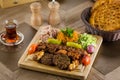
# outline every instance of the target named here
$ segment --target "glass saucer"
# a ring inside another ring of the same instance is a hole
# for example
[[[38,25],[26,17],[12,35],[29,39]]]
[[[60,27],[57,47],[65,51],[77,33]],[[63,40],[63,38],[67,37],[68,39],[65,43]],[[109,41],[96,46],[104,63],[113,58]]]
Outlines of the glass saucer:
[[[0,42],[5,45],[10,46],[18,45],[19,44],[24,40],[24,36],[21,32],[17,31],[18,38],[19,39],[12,43],[7,43],[5,40],[5,33],[7,32],[3,31],[4,32],[0,33]]]

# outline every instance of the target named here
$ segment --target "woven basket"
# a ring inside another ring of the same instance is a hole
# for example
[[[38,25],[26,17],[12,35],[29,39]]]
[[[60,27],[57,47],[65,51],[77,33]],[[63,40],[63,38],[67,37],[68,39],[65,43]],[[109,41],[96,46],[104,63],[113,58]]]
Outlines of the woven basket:
[[[90,13],[91,9],[91,6],[90,8],[86,8],[85,11],[84,9],[81,15],[82,21],[85,23],[87,31],[91,33],[92,34],[99,35],[103,37],[104,41],[116,41],[120,39],[120,30],[112,31],[106,31],[98,30],[98,29],[91,26],[91,24],[89,24],[89,19],[91,15],[91,11]]]

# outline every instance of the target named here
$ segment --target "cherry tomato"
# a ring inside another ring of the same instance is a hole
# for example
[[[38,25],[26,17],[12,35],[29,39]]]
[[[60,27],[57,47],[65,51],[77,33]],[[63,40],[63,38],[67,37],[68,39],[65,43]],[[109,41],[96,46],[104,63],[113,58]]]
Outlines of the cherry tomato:
[[[90,64],[90,56],[88,55],[84,55],[82,59],[82,64],[86,66],[89,64]]]
[[[32,44],[28,50],[28,54],[30,54],[34,53],[38,45],[36,44]]]

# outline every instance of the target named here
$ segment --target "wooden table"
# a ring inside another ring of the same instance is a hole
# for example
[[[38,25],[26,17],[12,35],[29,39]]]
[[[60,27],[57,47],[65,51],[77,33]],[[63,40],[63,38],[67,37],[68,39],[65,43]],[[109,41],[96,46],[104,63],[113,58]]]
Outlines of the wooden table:
[[[22,32],[24,34],[25,38],[23,42],[19,45],[14,47],[9,47],[5,46],[0,43],[0,80],[72,80],[74,79],[64,78],[66,77],[57,76],[39,72],[32,71],[24,69],[22,69],[17,66],[17,62],[32,39],[36,32],[36,30],[31,27],[29,21],[31,13],[29,8],[29,4],[27,4],[25,5],[19,6],[11,8],[5,9],[0,9],[0,30],[1,32],[4,30],[3,25],[4,20],[13,18],[14,19],[18,20],[19,24],[19,26],[18,30]],[[119,41],[113,42],[103,42],[103,43],[100,49],[97,57],[89,75],[87,80],[120,80],[119,73],[120,75],[120,53],[119,55],[120,49],[120,39]],[[62,0],[64,1],[59,0],[61,5],[61,9],[60,12],[61,16],[64,21],[65,25],[61,24],[59,27],[63,27],[64,25],[73,27],[74,28],[79,31],[85,32],[85,28],[84,24],[80,18],[80,15],[82,11],[86,8],[90,6],[92,6],[93,3],[89,0]],[[41,2],[43,10],[42,14],[44,17],[44,21],[43,25],[47,25],[47,18],[49,9],[47,8],[48,0],[43,0],[39,1]]]

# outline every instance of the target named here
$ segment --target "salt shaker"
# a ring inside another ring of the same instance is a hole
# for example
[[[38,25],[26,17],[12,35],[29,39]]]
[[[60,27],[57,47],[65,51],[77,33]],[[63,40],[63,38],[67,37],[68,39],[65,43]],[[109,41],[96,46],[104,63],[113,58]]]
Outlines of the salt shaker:
[[[49,9],[50,7],[50,12],[49,16],[48,21],[50,25],[54,26],[60,23],[60,19],[59,10],[60,4],[56,1],[54,2],[50,2],[48,5]]]
[[[41,4],[37,2],[33,3],[30,5],[30,7],[32,12],[31,21],[31,25],[34,26],[40,26],[42,24],[42,20],[40,12],[41,12]]]

